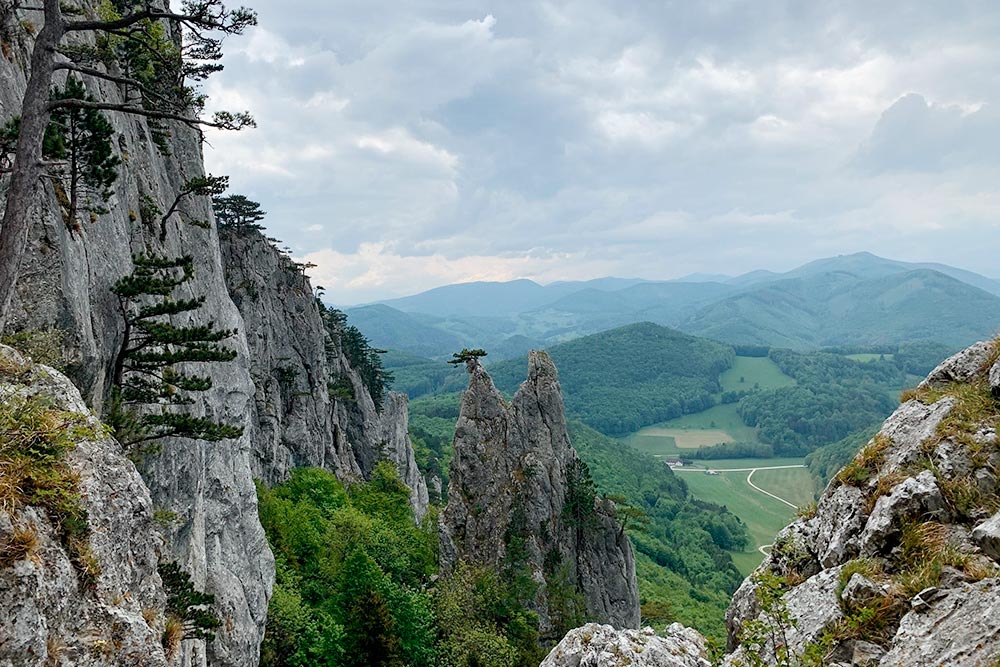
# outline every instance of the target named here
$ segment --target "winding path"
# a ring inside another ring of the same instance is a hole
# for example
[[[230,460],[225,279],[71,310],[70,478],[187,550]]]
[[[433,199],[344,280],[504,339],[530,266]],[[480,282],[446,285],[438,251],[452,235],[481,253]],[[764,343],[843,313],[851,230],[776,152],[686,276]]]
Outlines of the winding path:
[[[712,469],[719,473],[724,472],[748,472],[746,481],[749,486],[757,491],[782,503],[794,509],[798,509],[798,506],[787,500],[765,490],[756,485],[752,481],[753,474],[760,470],[768,470],[798,468],[803,468],[807,466],[800,464],[790,465],[750,468],[740,468]],[[693,471],[706,472],[710,469],[690,468],[673,468],[673,472],[686,471],[695,472]],[[758,546],[758,551],[766,557],[769,553],[769,549],[774,545],[769,544]]]
[[[753,475],[759,469],[752,469],[749,473],[746,479],[747,484],[756,490],[793,508],[797,510],[798,506],[782,498],[759,487],[753,483],[751,479]],[[786,468],[803,467],[805,466],[784,466]],[[766,470],[767,468],[760,468]]]

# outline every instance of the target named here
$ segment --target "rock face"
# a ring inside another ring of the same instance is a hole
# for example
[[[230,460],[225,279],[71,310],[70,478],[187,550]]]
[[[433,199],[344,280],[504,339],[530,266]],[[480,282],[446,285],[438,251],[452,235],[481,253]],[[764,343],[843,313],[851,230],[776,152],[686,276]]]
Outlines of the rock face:
[[[208,364],[201,371],[212,378],[214,388],[197,396],[192,413],[232,423],[249,424],[256,392],[247,367],[249,355],[242,319],[226,290],[217,233],[213,223],[206,229],[185,221],[213,221],[210,202],[204,197],[186,197],[166,224],[166,236],[160,241],[160,219],[150,204],[167,211],[184,181],[204,173],[198,134],[183,125],[170,124],[170,156],[158,151],[146,121],[107,113],[116,133],[114,151],[122,160],[112,199],[106,205],[110,212],[76,225],[67,223],[51,187],[39,188],[31,233],[8,330],[57,328],[65,334],[64,351],[68,361],[67,374],[98,414],[107,393],[113,361],[122,340],[123,326],[111,285],[132,270],[132,255],[144,253],[193,257],[196,275],[175,292],[178,298],[206,297],[204,306],[187,314],[186,324],[209,324],[240,332],[226,343],[239,353],[234,363]],[[147,457],[139,468],[157,509],[175,512],[181,524],[167,535],[166,552],[193,576],[195,586],[214,594],[223,625],[213,643],[186,642],[182,665],[255,666],[274,575],[273,559],[258,519],[250,456],[252,429],[240,438],[213,443],[183,441],[165,444],[159,454]],[[27,66],[27,44],[13,44],[10,60],[0,57],[0,109],[19,109]],[[112,84],[86,81],[88,92],[102,100],[121,103],[120,90]]]
[[[524,563],[540,586],[535,602],[543,632],[551,629],[554,621],[549,609],[547,584],[559,566],[585,598],[587,617],[619,627],[636,627],[640,619],[634,558],[630,543],[617,524],[606,501],[590,501],[585,520],[575,520],[566,505],[581,492],[575,477],[581,463],[569,441],[556,369],[546,353],[532,351],[529,356],[528,376],[509,405],[494,386],[491,378],[477,361],[469,362],[470,382],[463,396],[454,439],[454,457],[451,463],[448,502],[440,521],[442,569],[446,572],[462,559],[499,568],[505,562],[512,536],[524,541]]]
[[[120,444],[109,438],[80,441],[68,456],[68,464],[79,477],[79,493],[87,515],[89,549],[99,571],[92,583],[84,579],[59,537],[56,519],[42,508],[28,505],[0,510],[0,553],[19,530],[33,533],[37,542],[27,554],[8,563],[0,561],[0,665],[11,667],[76,666],[121,666],[165,667],[168,663],[159,639],[164,627],[166,597],[157,569],[162,540],[153,521],[153,505],[147,489],[133,464],[124,456]],[[93,425],[97,423],[68,379],[48,367],[34,366],[15,380],[0,373],[0,402],[13,400],[13,396],[39,396],[50,401],[53,408],[80,414]],[[0,345],[0,361],[22,365],[25,361],[10,349]]]
[[[222,255],[228,291],[243,317],[250,352],[249,363],[255,389],[252,444],[254,475],[270,483],[284,480],[293,467],[309,466],[326,468],[347,484],[368,476],[377,461],[385,457],[393,462],[411,492],[411,504],[419,521],[428,511],[427,483],[417,467],[408,434],[408,408],[406,395],[391,392],[379,412],[360,375],[343,352],[337,331],[326,325],[308,279],[294,263],[270,244],[263,235],[255,231],[240,233],[230,231],[222,233]],[[340,397],[329,388],[339,382],[351,387],[352,398]]]
[[[651,628],[618,630],[608,625],[590,623],[571,631],[552,650],[539,667],[710,667],[704,638],[697,632],[675,623],[669,627],[663,636],[657,636]]]
[[[820,652],[826,665],[936,666],[992,665],[1000,655],[1000,600],[997,474],[1000,457],[995,430],[1000,422],[1000,406],[993,397],[1000,342],[979,343],[941,363],[885,423],[877,436],[831,483],[818,502],[815,516],[799,519],[778,534],[773,551],[737,591],[727,614],[729,655],[723,664],[738,666],[751,650],[767,664],[775,664],[774,650],[767,639],[757,645],[743,634],[749,621],[763,622],[766,628],[784,628],[792,655],[800,655],[808,649]],[[761,595],[777,591],[781,601],[762,609]],[[775,621],[778,612],[788,612],[788,622]]]
[[[98,415],[109,390],[109,376],[123,336],[123,325],[111,286],[130,271],[134,254],[193,257],[195,277],[176,291],[176,298],[205,297],[204,306],[184,314],[184,323],[238,331],[226,344],[239,354],[232,363],[206,364],[198,371],[212,378],[213,389],[196,394],[191,413],[247,427],[240,438],[213,443],[182,441],[165,443],[160,453],[145,457],[139,468],[157,510],[169,511],[179,519],[166,535],[165,552],[192,575],[195,586],[214,595],[223,624],[212,643],[185,642],[181,666],[253,667],[257,662],[274,575],[273,558],[258,519],[254,476],[273,481],[283,478],[292,465],[321,465],[350,480],[364,474],[381,455],[391,457],[414,491],[412,502],[419,513],[426,507],[426,489],[414,463],[406,433],[405,408],[394,398],[380,415],[365,392],[356,390],[357,401],[349,405],[329,399],[324,373],[335,372],[348,376],[355,388],[361,383],[340,355],[331,368],[324,360],[325,337],[307,281],[279,275],[273,250],[261,246],[237,248],[261,265],[228,282],[210,201],[205,197],[185,197],[160,234],[161,212],[169,209],[185,181],[204,174],[199,135],[185,125],[169,123],[169,155],[158,150],[146,120],[110,113],[106,116],[115,129],[114,152],[122,161],[107,212],[76,224],[66,221],[51,186],[40,188],[32,213],[34,221],[7,332],[55,328],[62,332],[67,374]],[[0,108],[11,114],[21,106],[30,55],[30,37],[7,43],[0,61]],[[111,103],[123,102],[117,85],[86,80],[88,93]],[[254,302],[238,288],[246,278],[248,287],[276,279],[261,292],[266,301]],[[299,372],[289,392],[273,374],[286,365]],[[37,21],[37,12],[23,12],[12,20]],[[87,13],[97,4],[85,1],[80,8]],[[246,296],[237,309],[233,296]],[[0,619],[9,611],[0,604]]]

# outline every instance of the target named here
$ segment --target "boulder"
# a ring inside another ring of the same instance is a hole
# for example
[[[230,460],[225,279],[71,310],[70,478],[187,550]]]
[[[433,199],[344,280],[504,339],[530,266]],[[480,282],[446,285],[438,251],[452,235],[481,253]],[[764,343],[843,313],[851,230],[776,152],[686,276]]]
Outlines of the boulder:
[[[889,494],[878,499],[861,536],[860,541],[862,554],[872,555],[880,552],[893,545],[891,539],[897,535],[902,521],[912,519],[946,518],[946,504],[932,472],[924,470],[915,477],[908,478],[894,487]]]
[[[990,518],[975,527],[972,533],[972,540],[978,548],[995,561],[1000,562],[1000,512],[998,512]]]
[[[672,624],[662,636],[655,634],[652,628],[616,630],[611,626],[591,623],[570,631],[552,650],[539,667],[710,667],[704,638],[698,633],[677,623]]]

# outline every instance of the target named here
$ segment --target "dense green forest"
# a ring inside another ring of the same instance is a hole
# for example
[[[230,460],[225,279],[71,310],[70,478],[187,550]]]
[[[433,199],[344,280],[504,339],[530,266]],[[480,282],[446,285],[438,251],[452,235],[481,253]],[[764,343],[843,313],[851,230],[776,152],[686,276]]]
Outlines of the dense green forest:
[[[757,428],[759,439],[773,447],[773,454],[781,456],[793,456],[806,454],[822,446],[837,442],[881,422],[899,404],[892,394],[928,372],[947,354],[948,349],[936,344],[919,343],[895,347],[896,352],[882,353],[865,362],[830,352],[803,353],[786,350],[772,350],[769,356],[783,372],[796,380],[797,385],[747,394],[740,398],[738,410],[743,423]]]
[[[375,468],[370,481],[345,489],[330,472],[307,468],[294,470],[289,481],[271,488],[258,486],[260,517],[276,559],[277,577],[268,612],[268,625],[261,653],[261,667],[361,667],[365,666],[534,667],[542,657],[536,630],[537,620],[505,575],[463,565],[451,577],[438,579],[436,516],[432,513],[422,526],[416,526],[409,504],[409,492],[390,463],[382,462]]]
[[[613,435],[628,433],[649,424],[704,410],[715,404],[714,396],[721,391],[717,376],[732,365],[735,354],[730,346],[694,337],[650,323],[638,323],[556,345],[547,350],[557,366],[568,413],[601,432]],[[498,388],[511,394],[525,378],[525,362],[522,358],[491,365],[489,370]]]

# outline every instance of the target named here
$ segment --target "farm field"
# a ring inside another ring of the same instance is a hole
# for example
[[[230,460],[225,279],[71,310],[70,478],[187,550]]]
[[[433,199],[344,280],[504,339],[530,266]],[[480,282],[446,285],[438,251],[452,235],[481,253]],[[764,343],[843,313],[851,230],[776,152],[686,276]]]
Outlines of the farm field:
[[[720,382],[723,391],[739,391],[757,388],[764,390],[794,385],[796,381],[783,373],[780,369],[769,357],[747,357],[737,356],[732,367],[720,375]],[[742,377],[743,382],[739,382]]]
[[[651,427],[643,430],[643,435],[651,439],[671,439],[678,449],[696,449],[721,443],[734,442],[733,438],[727,431],[708,429],[674,429],[658,427]]]
[[[759,442],[754,429],[745,425],[739,417],[736,404],[714,406],[708,410],[647,427],[623,438],[626,443],[639,450],[656,456],[677,456],[691,450],[692,446],[701,447],[727,442],[739,441],[746,442]],[[701,437],[702,432],[711,432],[711,436]]]
[[[762,561],[763,555],[757,548],[771,544],[775,535],[794,519],[797,510],[756,490],[747,483],[748,471],[725,472],[723,465],[744,468],[759,466],[793,465],[802,463],[802,459],[740,459],[735,460],[710,462],[719,475],[711,475],[695,470],[679,473],[694,497],[725,506],[747,524],[750,534],[755,542],[747,552],[732,554],[735,563],[743,574],[748,574]],[[792,468],[777,470],[759,470],[753,474],[752,480],[754,484],[797,505],[805,505],[812,501],[812,481],[807,468]]]

